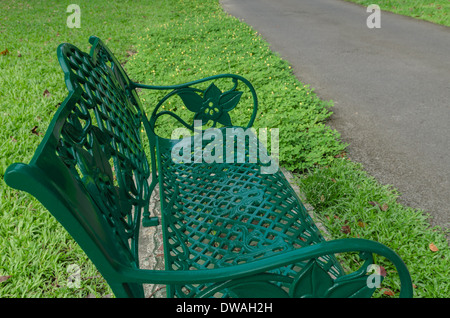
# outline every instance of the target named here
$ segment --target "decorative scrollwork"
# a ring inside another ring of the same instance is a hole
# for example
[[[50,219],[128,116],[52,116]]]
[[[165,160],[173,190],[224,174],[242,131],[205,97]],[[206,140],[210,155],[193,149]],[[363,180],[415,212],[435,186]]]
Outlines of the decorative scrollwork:
[[[238,78],[231,77],[233,87],[223,93],[213,82],[204,90],[194,87],[203,81],[212,80],[218,78],[226,78],[226,76],[217,76],[187,84],[180,87],[170,87],[174,88],[158,102],[150,118],[150,123],[153,129],[158,118],[163,115],[170,115],[187,128],[192,131],[196,131],[196,123],[201,121],[201,125],[208,125],[211,120],[213,128],[219,124],[226,126],[232,126],[232,121],[229,112],[237,106],[244,92],[236,90],[238,83]],[[176,114],[169,110],[159,110],[166,100],[174,96],[179,96],[188,110],[194,113],[192,125],[187,122]],[[256,101],[255,99],[253,113],[249,125],[251,126],[256,115]],[[250,90],[254,95],[254,90],[250,85]],[[243,82],[247,85],[250,84]]]
[[[235,186],[226,191],[223,192],[223,196],[213,202],[212,205],[213,207],[212,214],[220,216],[226,215],[227,217],[232,218],[241,213],[245,208],[254,204],[259,205],[264,199],[264,193],[257,185],[253,188],[249,189],[242,188],[238,186]]]
[[[199,297],[210,297],[217,294],[220,294],[225,297],[252,298],[321,298],[367,298],[371,297],[377,286],[371,285],[369,281],[374,275],[381,282],[384,277],[378,274],[374,274],[368,275],[368,268],[373,262],[371,254],[362,256],[368,258],[360,269],[350,274],[333,279],[320,263],[317,259],[312,259],[293,277],[278,274],[274,272],[267,272],[248,277],[226,281],[210,285],[197,295]]]
[[[235,108],[241,98],[242,92],[235,90],[237,82],[235,79],[235,87],[231,90],[227,91],[223,93],[214,83],[210,84],[208,88],[204,92],[202,98],[197,92],[198,90],[191,88],[183,88],[177,91],[177,95],[181,97],[186,107],[191,111],[195,113],[194,120],[201,120],[205,122],[212,121],[214,122],[213,126],[219,123],[225,126],[232,126],[230,115],[227,113]]]

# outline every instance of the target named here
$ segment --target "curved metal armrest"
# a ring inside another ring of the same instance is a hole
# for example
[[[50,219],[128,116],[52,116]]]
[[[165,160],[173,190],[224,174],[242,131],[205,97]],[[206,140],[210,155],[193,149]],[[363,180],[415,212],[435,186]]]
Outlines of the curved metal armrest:
[[[194,85],[205,82],[217,79],[224,78],[234,78],[239,80],[243,82],[250,87],[253,88],[252,84],[248,80],[241,76],[234,74],[220,74],[216,75],[207,77],[197,80],[179,84],[173,85],[148,85],[135,82],[131,82],[131,89],[138,88],[146,89],[161,90],[170,90],[188,87]]]
[[[258,100],[255,89],[249,81],[242,76],[231,74],[220,74],[193,81],[175,85],[162,86],[148,85],[132,82],[130,88],[138,88],[156,90],[172,90],[166,96],[159,101],[152,113],[150,121],[153,130],[156,121],[159,116],[166,115],[172,116],[185,126],[193,131],[195,126],[185,122],[177,115],[169,111],[162,111],[158,112],[159,109],[166,100],[173,96],[179,96],[185,104],[186,108],[195,113],[194,120],[201,120],[206,122],[210,120],[214,122],[214,126],[218,123],[228,126],[232,126],[231,119],[228,112],[235,108],[239,101],[243,92],[236,90],[239,81],[245,84],[249,89],[253,99],[253,111],[249,122],[246,128],[251,128],[256,117]],[[231,78],[234,85],[230,90],[223,92],[212,83],[208,88],[204,90],[193,87],[198,84],[225,78]]]
[[[399,256],[389,248],[377,242],[363,239],[339,239],[341,240],[328,241],[322,242],[311,246],[305,247],[249,263],[216,269],[185,271],[187,270],[173,271],[167,271],[132,269],[125,269],[121,271],[123,282],[144,283],[175,284],[185,284],[208,283],[226,281],[237,279],[265,272],[273,269],[326,255],[337,253],[352,252],[365,252],[377,254],[390,260],[396,268],[399,274],[401,286],[400,297],[412,297],[412,283],[411,278],[406,266]]]

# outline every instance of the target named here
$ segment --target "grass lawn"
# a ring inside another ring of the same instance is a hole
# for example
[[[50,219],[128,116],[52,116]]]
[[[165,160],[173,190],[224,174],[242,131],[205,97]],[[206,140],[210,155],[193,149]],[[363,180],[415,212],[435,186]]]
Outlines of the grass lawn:
[[[353,237],[369,239],[382,243],[396,251],[407,265],[412,277],[415,297],[422,297],[447,298],[450,294],[450,286],[448,282],[450,275],[449,261],[450,249],[447,241],[440,228],[431,228],[427,219],[427,215],[420,211],[403,206],[397,202],[398,192],[390,186],[382,186],[373,178],[363,171],[361,166],[344,158],[336,160],[330,165],[314,168],[308,173],[299,176],[299,184],[309,203],[316,209],[318,216],[334,239]],[[398,283],[397,278],[388,275],[384,282],[384,288],[378,289],[379,295],[384,296],[397,293],[396,287]],[[357,260],[345,258],[346,267],[355,269],[358,264]],[[378,264],[384,267],[389,274],[393,269],[391,265],[380,259]]]
[[[367,6],[374,4],[379,5],[381,10],[390,11],[394,13],[403,15],[447,26],[450,26],[450,1],[446,0],[345,0]]]
[[[67,94],[61,70],[56,58],[56,47],[63,42],[70,42],[84,50],[89,50],[88,36],[95,35],[101,37],[121,61],[126,61],[125,68],[134,80],[148,84],[173,84],[221,73],[234,73],[246,77],[256,87],[260,105],[255,127],[277,127],[280,131],[280,163],[291,171],[302,172],[299,182],[309,201],[334,237],[359,237],[377,240],[396,250],[405,261],[411,271],[417,297],[447,297],[450,293],[448,281],[450,249],[441,231],[429,227],[422,213],[397,204],[395,191],[379,185],[354,164],[340,158],[346,146],[339,141],[339,134],[325,125],[331,113],[332,101],[322,101],[309,86],[298,81],[292,73],[289,64],[271,51],[268,45],[253,29],[224,13],[217,1],[204,0],[110,1],[76,1],[81,9],[81,29],[71,29],[66,26],[66,8],[72,1],[49,1],[35,2],[6,0],[0,3],[0,52],[9,52],[0,56],[0,190],[0,297],[103,297],[111,294],[111,290],[76,243],[42,206],[39,202],[30,196],[7,187],[3,180],[5,168],[14,162],[28,162],[39,143],[54,113]],[[73,263],[81,267],[81,288],[69,288],[67,267]],[[398,295],[396,280],[388,281],[380,292],[380,296]],[[149,113],[159,97],[142,91],[141,98]],[[352,257],[345,265],[351,268],[355,265],[356,259]],[[439,251],[429,250],[432,242]],[[344,225],[351,229],[343,231]]]

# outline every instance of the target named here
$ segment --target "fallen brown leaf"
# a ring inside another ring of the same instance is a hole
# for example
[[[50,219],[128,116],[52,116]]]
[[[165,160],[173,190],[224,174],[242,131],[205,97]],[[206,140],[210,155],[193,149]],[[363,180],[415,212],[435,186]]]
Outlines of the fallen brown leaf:
[[[47,89],[43,92],[43,96],[48,97],[52,96],[51,95],[50,93]]]
[[[0,283],[7,281],[11,276],[10,275],[8,276],[0,276]]]
[[[352,231],[351,230],[350,226],[345,225],[347,226],[342,226],[341,228],[341,232],[343,232],[344,234],[348,234]]]
[[[382,266],[380,266],[379,269],[380,273],[379,274],[384,277],[388,276],[387,275],[386,269]]]
[[[0,55],[5,55],[9,54],[9,53],[8,49],[4,49],[6,50],[0,52]]]
[[[390,296],[394,296],[394,292],[392,290],[388,289],[384,289],[383,294]]]
[[[379,203],[375,201],[369,201],[368,203],[373,206],[376,207],[378,207],[381,211],[385,212],[389,209],[389,205],[387,203],[383,203],[381,206],[380,203]]]
[[[435,244],[434,243],[430,243],[429,245],[429,249],[434,252],[440,251],[439,250]]]

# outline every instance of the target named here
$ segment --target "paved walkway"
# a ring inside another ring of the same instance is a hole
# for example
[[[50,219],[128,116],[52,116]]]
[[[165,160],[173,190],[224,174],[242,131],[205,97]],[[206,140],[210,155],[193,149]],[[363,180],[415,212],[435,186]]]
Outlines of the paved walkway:
[[[449,227],[450,223],[450,28],[385,12],[381,12],[381,29],[369,29],[365,23],[369,14],[364,7],[340,0],[221,0],[224,10],[242,19],[261,33],[275,51],[292,64],[296,76],[302,81],[311,85],[321,98],[334,101],[333,115],[329,124],[341,133],[343,141],[349,143],[348,153],[352,160],[363,163],[367,171],[382,183],[394,185],[402,194],[401,202],[409,206],[422,209],[432,214],[432,224]]]

